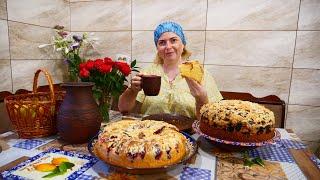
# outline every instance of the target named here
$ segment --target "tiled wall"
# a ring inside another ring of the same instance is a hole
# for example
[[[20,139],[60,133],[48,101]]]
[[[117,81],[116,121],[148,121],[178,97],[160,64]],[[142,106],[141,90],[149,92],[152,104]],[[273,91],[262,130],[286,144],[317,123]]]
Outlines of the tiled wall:
[[[199,59],[215,78],[221,90],[232,91],[249,92],[258,97],[274,94],[278,96],[288,104],[286,128],[291,128],[307,143],[313,148],[319,145],[320,141],[320,12],[320,0],[194,0],[162,0],[7,0],[0,0],[0,75],[2,79],[0,86],[0,90],[14,91],[20,88],[26,88],[31,89],[32,80],[35,69],[45,67],[51,71],[55,82],[61,82],[66,78],[65,65],[58,54],[53,53],[51,49],[37,49],[38,45],[49,42],[54,32],[51,28],[57,24],[63,25],[73,33],[90,32],[95,32],[95,36],[100,38],[96,56],[109,56],[114,57],[118,54],[127,54],[136,59],[142,67],[149,65],[153,60],[155,53],[155,48],[153,40],[153,31],[157,24],[166,20],[176,21],[184,27],[187,38],[187,47],[193,52],[192,59]],[[40,83],[45,83],[43,78]]]

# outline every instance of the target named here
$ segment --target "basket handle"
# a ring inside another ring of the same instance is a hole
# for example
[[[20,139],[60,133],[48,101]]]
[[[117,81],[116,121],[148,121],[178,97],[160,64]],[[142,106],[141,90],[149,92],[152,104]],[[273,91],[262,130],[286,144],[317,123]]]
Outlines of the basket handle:
[[[38,69],[35,74],[33,84],[33,93],[37,93],[38,85],[38,79],[40,72],[44,73],[45,76],[49,84],[50,91],[51,101],[54,102],[55,102],[55,97],[54,92],[53,81],[51,76],[47,70],[45,69]]]

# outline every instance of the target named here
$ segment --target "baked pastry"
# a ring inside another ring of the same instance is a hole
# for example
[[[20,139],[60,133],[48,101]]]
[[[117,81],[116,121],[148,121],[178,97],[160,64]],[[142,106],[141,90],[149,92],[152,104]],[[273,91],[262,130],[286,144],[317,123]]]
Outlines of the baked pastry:
[[[203,68],[198,61],[187,61],[178,66],[182,77],[187,77],[193,79],[199,83],[200,84],[202,83],[203,75],[204,71]]]
[[[143,120],[145,121],[131,120],[124,120],[108,124],[100,134],[94,146],[94,153],[102,160],[110,164],[123,167],[134,168],[153,168],[166,166],[180,162],[189,152],[188,141],[184,135],[180,133],[176,127],[163,121]]]
[[[236,100],[222,100],[222,101],[214,103],[203,105],[200,111],[201,116],[200,123],[200,130],[209,136],[225,140],[244,142],[259,142],[271,139],[274,135],[274,128],[275,120],[274,113],[268,109],[261,105],[254,103],[246,101]]]

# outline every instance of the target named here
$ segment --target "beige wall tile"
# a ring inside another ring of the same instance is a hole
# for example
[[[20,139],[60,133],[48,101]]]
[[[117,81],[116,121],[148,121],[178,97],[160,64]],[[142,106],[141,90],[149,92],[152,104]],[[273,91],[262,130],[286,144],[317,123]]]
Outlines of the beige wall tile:
[[[148,67],[152,65],[154,63],[149,63],[141,62],[137,61],[137,66],[141,68],[139,69],[143,69]]]
[[[45,48],[39,49],[38,46],[44,44],[51,43],[52,38],[55,33],[53,29],[36,26],[19,23],[9,21],[9,32],[10,46],[11,58],[14,59],[60,59],[60,54],[53,51],[53,47],[50,46]]]
[[[204,61],[204,54],[205,36],[205,31],[185,31],[186,40],[187,42],[186,46],[192,53],[190,60],[191,60],[195,59],[200,61],[202,64]]]
[[[301,2],[300,13],[299,18],[298,29],[303,30],[320,30],[320,1],[318,0],[302,0]]]
[[[132,43],[132,57],[142,62],[153,62],[157,52],[156,47],[154,42],[153,31],[133,31],[132,34],[133,38]],[[187,47],[192,53],[190,59],[196,59],[200,61],[201,62],[203,62],[204,56],[205,31],[186,31],[184,32],[185,34],[187,43]]]
[[[8,25],[6,20],[0,20],[0,59],[10,59],[9,45],[8,32]]]
[[[184,30],[204,30],[206,23],[206,18],[207,0],[190,0],[186,1],[176,0],[152,0],[154,1],[146,0],[132,0],[132,26],[133,30],[154,30],[158,24],[164,21],[174,21],[178,23],[182,26]]]
[[[7,19],[7,13],[6,0],[0,0],[0,19]]]
[[[313,68],[320,69],[320,31],[298,31],[297,33],[296,48],[295,53],[294,68]]]
[[[0,74],[1,80],[0,87],[0,91],[12,91],[12,84],[11,73],[10,60],[6,60],[0,59]]]
[[[15,91],[19,89],[25,89],[32,90],[32,89],[34,74],[39,68],[44,68],[48,70],[48,71],[51,75],[54,83],[60,83],[67,79],[66,67],[66,63],[65,65],[62,60],[12,60],[11,63],[12,68],[13,90]],[[40,86],[43,85],[47,85],[48,83],[45,78],[43,74],[42,73],[39,77],[38,85]]]
[[[302,69],[293,69],[292,80],[291,84],[290,97],[289,101],[291,105],[292,104],[307,105],[320,106],[320,93],[319,95],[320,89],[320,70]]]
[[[244,0],[240,1],[226,0],[209,0],[208,3],[207,30],[295,30],[297,25],[298,14],[299,8],[299,0],[293,0],[289,1],[285,0]]]
[[[244,92],[252,93],[251,94],[256,97],[263,97],[269,95],[276,95],[287,103],[288,97],[290,73],[291,72],[289,68],[275,68],[253,67],[249,67],[227,66],[205,65],[204,67],[212,74],[215,79],[218,86],[219,90],[223,91]]]
[[[295,105],[289,105],[288,108],[286,127],[287,128],[293,129],[300,139],[308,141],[320,141],[320,107],[305,106]]]
[[[95,1],[97,0],[68,0],[71,2],[86,2]]]
[[[157,50],[153,39],[153,31],[133,31],[132,34],[132,57],[133,59],[137,59],[138,62],[153,62],[155,58]]]
[[[140,62],[138,60],[136,66],[139,67],[138,70],[141,71],[146,68],[147,68],[153,64],[154,63],[150,63]],[[131,78],[135,76],[138,72],[134,72],[132,71],[130,76],[128,76],[130,77],[126,79],[129,81],[124,83],[127,85],[131,83]]]
[[[58,24],[64,26],[69,29],[70,27],[70,15],[69,2],[66,0],[9,0],[7,5],[8,7],[8,19],[10,20],[27,23],[44,26],[49,27],[53,27]]]
[[[127,30],[131,30],[131,5],[130,0],[115,0],[113,1],[103,1],[81,2],[71,3],[71,31],[106,31]]]
[[[141,71],[146,68],[152,65],[154,63],[150,63],[140,62],[138,60],[136,66],[139,67],[138,70]],[[138,72],[133,72],[132,70],[131,74],[128,79],[128,82],[125,83],[127,84],[131,83],[131,78],[135,76]]]
[[[232,65],[257,66],[280,67],[291,67],[293,56],[294,48],[295,32],[293,31],[231,31],[207,31],[206,53],[206,57],[205,64]]]
[[[131,32],[129,31],[124,31],[122,32],[94,32],[94,37],[98,39],[97,43],[99,43],[95,45],[95,50],[93,51],[91,50],[86,52],[85,57],[88,58],[96,58],[107,57],[111,57],[115,59],[117,56],[117,54],[121,54],[131,56]]]

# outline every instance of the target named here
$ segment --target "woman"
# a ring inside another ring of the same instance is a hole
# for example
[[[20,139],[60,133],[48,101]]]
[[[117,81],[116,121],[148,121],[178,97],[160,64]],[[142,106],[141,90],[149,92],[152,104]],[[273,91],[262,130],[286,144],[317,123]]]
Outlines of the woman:
[[[134,108],[143,114],[170,113],[184,115],[193,118],[198,117],[201,106],[209,102],[215,102],[221,100],[222,97],[216,85],[212,76],[205,70],[204,73],[204,81],[201,85],[192,79],[188,78],[182,78],[179,72],[178,66],[189,58],[191,54],[186,48],[186,40],[182,29],[179,24],[172,22],[164,22],[158,26],[154,32],[154,40],[157,50],[156,60],[154,64],[132,78],[130,87],[120,96],[118,105],[121,112],[131,112]],[[141,88],[141,76],[145,74],[153,74],[161,76],[161,88],[158,96],[145,96]]]

